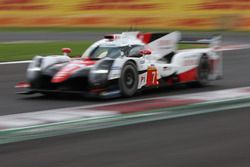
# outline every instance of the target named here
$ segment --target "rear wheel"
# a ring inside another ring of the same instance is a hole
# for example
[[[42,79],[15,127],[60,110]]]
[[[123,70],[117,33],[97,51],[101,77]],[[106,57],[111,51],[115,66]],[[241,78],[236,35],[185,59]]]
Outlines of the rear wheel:
[[[119,80],[119,86],[121,93],[123,96],[128,97],[132,96],[136,93],[138,84],[138,73],[135,64],[132,62],[127,62],[124,66],[121,72],[121,76]]]
[[[200,87],[205,86],[209,84],[209,79],[210,67],[209,60],[207,55],[202,55],[204,56],[201,56],[198,67],[197,68],[197,80],[193,82],[187,83],[188,86],[193,87]]]
[[[197,71],[197,84],[200,86],[204,86],[208,85],[209,81],[210,66],[208,57],[207,55],[203,55],[200,59],[200,60]]]

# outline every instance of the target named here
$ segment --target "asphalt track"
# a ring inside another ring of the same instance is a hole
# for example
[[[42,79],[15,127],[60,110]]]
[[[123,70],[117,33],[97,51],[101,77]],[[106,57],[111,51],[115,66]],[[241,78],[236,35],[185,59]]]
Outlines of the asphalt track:
[[[0,145],[0,158],[1,166],[23,166],[27,167],[32,166],[116,166],[201,166],[205,167],[218,166],[222,167],[239,166],[250,166],[250,136],[249,132],[250,126],[250,117],[249,108],[241,109],[175,119],[164,121],[160,121],[129,126],[63,136],[4,145]],[[22,81],[25,77],[25,72],[26,64],[18,64],[14,65],[0,65],[0,89],[1,93],[0,98],[0,115],[28,112],[48,109],[83,105],[101,103],[105,103],[107,100],[89,100],[77,97],[53,97],[49,98],[39,95],[34,95],[26,97],[16,95],[13,87],[17,81]],[[211,86],[194,89],[183,86],[179,87],[160,90],[147,91],[133,98],[133,99],[180,94],[248,86],[250,85],[250,79],[249,75],[250,67],[250,48],[245,50],[229,51],[224,52],[224,79],[219,81],[213,82]],[[228,37],[228,42],[248,41],[248,35],[235,38]],[[120,101],[128,99],[120,98],[111,101]]]
[[[235,110],[181,118],[164,121],[159,121],[109,129],[43,139],[10,144],[0,146],[0,158],[1,166],[8,167],[22,166],[25,167],[46,167],[50,166],[71,167],[77,167],[81,166],[86,167],[100,166],[105,167],[136,167],[140,166],[147,167],[208,167],[250,167],[250,137],[249,133],[250,125],[250,107],[245,109]]]
[[[102,100],[88,99],[74,96],[68,97],[67,96],[61,97],[48,97],[37,94],[28,96],[18,95],[15,94],[16,90],[14,89],[14,85],[19,82],[25,80],[25,70],[28,64],[15,64],[11,65],[0,65],[0,75],[1,73],[0,84],[1,82],[0,89],[1,94],[0,97],[0,115],[4,115],[17,113],[30,112],[51,109],[66,107],[79,106],[83,105],[100,103],[104,103],[108,100]],[[249,72],[250,68],[249,64],[250,60],[249,49],[244,50],[230,51],[224,52],[224,79],[218,81],[212,82],[210,86],[202,88],[192,88],[181,86],[174,88],[167,88],[159,90],[152,90],[146,91],[130,99],[133,99],[171,95],[189,93],[222,89],[240,87],[249,86],[250,82]],[[121,98],[117,99],[113,99],[112,101],[117,101],[128,100],[125,98]]]

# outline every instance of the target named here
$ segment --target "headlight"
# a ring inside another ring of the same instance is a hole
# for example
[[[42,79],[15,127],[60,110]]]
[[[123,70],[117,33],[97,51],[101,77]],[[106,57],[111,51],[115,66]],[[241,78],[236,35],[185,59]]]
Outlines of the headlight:
[[[92,69],[90,73],[89,79],[90,83],[91,83],[95,85],[100,85],[105,84],[108,78],[108,75],[114,61],[115,60],[104,60],[94,66]]]
[[[106,74],[110,71],[105,69],[106,70],[102,69],[99,69],[101,70],[95,70],[91,73],[96,74]]]

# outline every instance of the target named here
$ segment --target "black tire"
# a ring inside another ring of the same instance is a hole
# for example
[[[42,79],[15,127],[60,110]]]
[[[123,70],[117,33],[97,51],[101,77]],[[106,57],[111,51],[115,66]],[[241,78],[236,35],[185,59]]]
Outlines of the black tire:
[[[129,61],[130,62],[125,63],[125,64],[121,72],[121,75],[119,81],[119,86],[122,96],[127,97],[133,96],[136,93],[138,85],[138,72],[134,63]]]
[[[207,55],[202,55],[200,59],[199,64],[197,68],[197,79],[196,81],[187,83],[188,86],[193,87],[203,87],[208,85],[209,83],[208,77],[210,72],[210,66],[209,62],[208,57]]]
[[[208,79],[210,72],[210,68],[209,59],[207,55],[202,55],[204,56],[201,56],[199,64],[197,70],[197,82],[198,86],[205,86],[209,84],[209,77]]]

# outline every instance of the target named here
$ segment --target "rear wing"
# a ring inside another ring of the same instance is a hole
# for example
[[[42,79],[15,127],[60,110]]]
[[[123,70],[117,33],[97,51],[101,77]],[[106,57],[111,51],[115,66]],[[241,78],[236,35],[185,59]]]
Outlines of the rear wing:
[[[177,31],[174,32],[166,34],[162,34],[158,33],[154,34],[151,34],[151,37],[149,41],[146,45],[148,47],[152,50],[153,54],[158,56],[159,57],[163,56],[176,51],[177,49],[177,44],[181,38],[181,33]]]
[[[184,38],[179,41],[179,44],[195,44],[208,45],[208,47],[215,49],[219,48],[221,44],[222,38],[222,36],[221,35],[217,35],[215,36],[214,36],[210,38]]]

